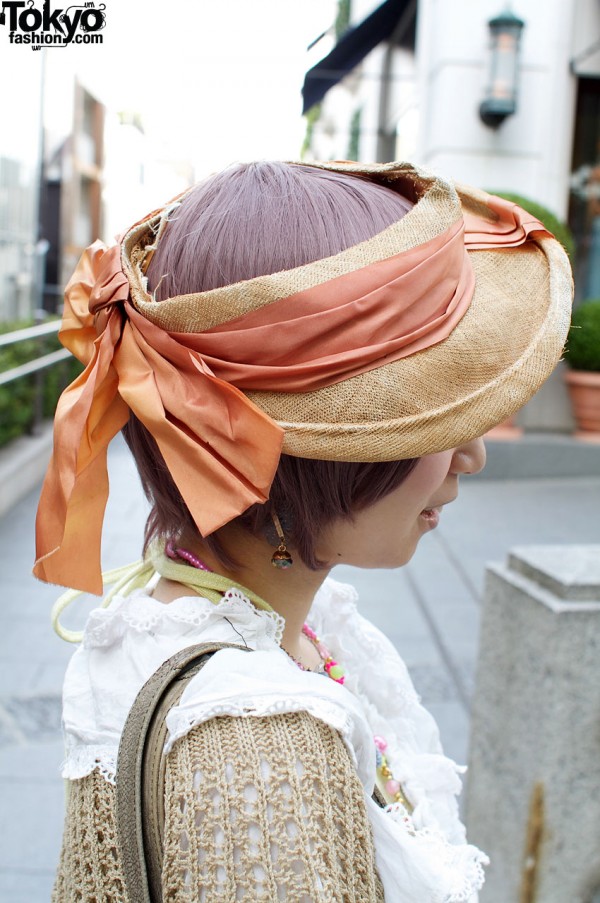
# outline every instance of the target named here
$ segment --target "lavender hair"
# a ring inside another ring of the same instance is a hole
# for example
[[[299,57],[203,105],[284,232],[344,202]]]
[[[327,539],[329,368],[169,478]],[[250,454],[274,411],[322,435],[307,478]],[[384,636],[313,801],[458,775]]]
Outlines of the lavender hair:
[[[370,238],[404,216],[413,204],[392,189],[357,176],[306,166],[272,162],[236,165],[204,181],[187,194],[170,221],[148,268],[148,286],[158,301],[175,295],[204,291],[267,274],[297,267],[334,254]],[[355,512],[378,501],[401,484],[416,464],[416,460],[369,463],[358,463],[311,460],[282,455],[266,505],[254,505],[236,520],[255,535],[268,535],[273,510],[277,511],[286,532],[286,538],[308,567],[316,569],[324,565],[316,559],[315,544],[324,526],[337,518],[351,518]],[[197,527],[167,468],[155,440],[133,414],[123,432],[137,464],[144,490],[152,506],[145,530],[144,548],[154,539],[198,535]],[[235,569],[236,563],[226,555],[216,532],[204,540],[224,566]]]

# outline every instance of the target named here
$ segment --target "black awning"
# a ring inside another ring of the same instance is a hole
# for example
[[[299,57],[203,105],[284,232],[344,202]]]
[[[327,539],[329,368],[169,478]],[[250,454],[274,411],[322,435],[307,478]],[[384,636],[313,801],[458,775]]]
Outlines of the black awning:
[[[409,4],[410,0],[384,0],[363,22],[347,31],[328,55],[307,72],[302,90],[304,115],[312,106],[322,100],[328,90],[334,86],[359,64],[370,51],[383,41],[390,37]]]

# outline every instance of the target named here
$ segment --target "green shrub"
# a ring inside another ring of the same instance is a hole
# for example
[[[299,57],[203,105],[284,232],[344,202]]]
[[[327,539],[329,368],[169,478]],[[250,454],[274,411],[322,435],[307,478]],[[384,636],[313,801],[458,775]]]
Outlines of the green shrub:
[[[35,375],[29,375],[0,387],[0,446],[6,445],[10,441],[31,430],[34,421],[35,407]],[[0,348],[0,372],[7,371],[56,350],[61,347],[56,333],[38,338],[23,341]],[[73,358],[40,372],[43,387],[42,398],[42,412],[44,417],[52,417],[59,397],[64,387],[70,383],[81,370],[83,366]],[[32,322],[0,323],[0,333],[7,333],[33,325]]]
[[[306,155],[311,149],[312,140],[315,126],[321,115],[322,109],[322,105],[320,102],[315,104],[309,109],[305,115],[306,125],[306,130],[300,152],[300,158],[304,159]]]
[[[497,195],[520,206],[543,223],[546,227],[564,247],[571,261],[574,261],[575,247],[574,240],[571,231],[567,225],[556,217],[549,209],[538,203],[525,197],[515,194],[498,191],[489,192]]]
[[[349,160],[359,160],[360,148],[361,123],[362,115],[362,108],[358,108],[353,113],[350,125],[349,144],[348,143],[347,158]]]
[[[336,16],[334,26],[336,42],[338,42],[343,35],[350,27],[351,11],[351,0],[338,0]]]
[[[600,371],[600,298],[584,302],[574,310],[565,353],[565,359],[569,366],[575,370],[592,371]]]

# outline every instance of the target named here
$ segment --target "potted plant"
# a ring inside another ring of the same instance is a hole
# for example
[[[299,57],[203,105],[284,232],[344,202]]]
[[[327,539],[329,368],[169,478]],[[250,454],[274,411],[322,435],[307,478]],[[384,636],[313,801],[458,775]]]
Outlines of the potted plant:
[[[565,359],[570,369],[566,371],[565,376],[575,416],[579,429],[589,431],[600,431],[600,299],[584,301],[574,312],[565,355]]]

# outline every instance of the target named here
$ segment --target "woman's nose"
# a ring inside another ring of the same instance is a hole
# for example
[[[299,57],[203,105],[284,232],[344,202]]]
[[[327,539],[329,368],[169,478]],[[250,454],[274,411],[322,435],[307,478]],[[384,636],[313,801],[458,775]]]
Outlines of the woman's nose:
[[[458,474],[472,474],[480,472],[484,468],[486,461],[486,449],[482,438],[477,438],[455,449],[450,468],[451,472]]]

